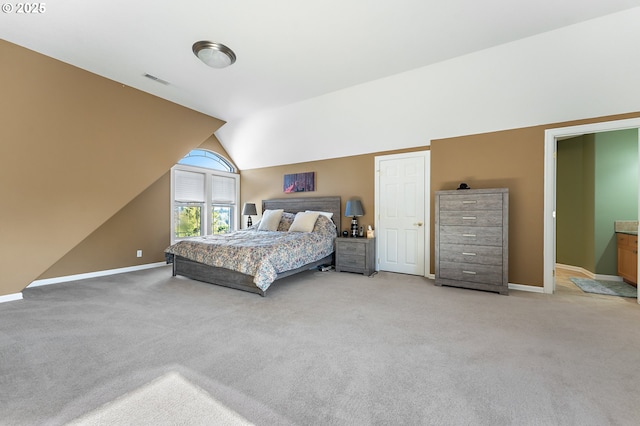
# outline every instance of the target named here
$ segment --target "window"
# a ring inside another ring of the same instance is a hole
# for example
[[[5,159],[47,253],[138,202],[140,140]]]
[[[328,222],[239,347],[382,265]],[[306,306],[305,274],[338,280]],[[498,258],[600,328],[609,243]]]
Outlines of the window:
[[[239,191],[239,176],[233,172],[233,168],[228,161],[216,154],[205,150],[198,149],[192,151],[172,168],[172,225],[171,242],[184,238],[196,236],[224,233],[238,228],[239,218],[239,212],[237,206]]]
[[[178,164],[205,168],[215,170],[231,172],[235,171],[231,163],[219,155],[212,152],[201,149],[194,149],[183,158]]]

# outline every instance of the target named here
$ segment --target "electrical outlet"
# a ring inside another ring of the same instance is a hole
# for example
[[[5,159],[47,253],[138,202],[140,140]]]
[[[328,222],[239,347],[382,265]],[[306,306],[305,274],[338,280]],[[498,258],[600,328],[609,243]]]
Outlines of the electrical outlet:
[[[137,257],[140,258],[142,257],[142,250],[137,250]]]

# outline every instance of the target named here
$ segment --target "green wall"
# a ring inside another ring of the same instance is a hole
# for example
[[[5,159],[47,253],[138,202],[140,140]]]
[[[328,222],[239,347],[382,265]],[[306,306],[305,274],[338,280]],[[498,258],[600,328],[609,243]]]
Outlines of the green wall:
[[[617,267],[617,254],[614,224],[615,220],[638,220],[638,134],[637,129],[612,132],[599,133],[595,135],[595,173],[596,177],[595,194],[596,198],[595,209],[595,258],[597,274],[616,275]]]
[[[594,207],[597,202],[595,195],[595,185],[596,180],[595,169],[595,138],[594,134],[584,135],[584,162],[590,166],[585,168],[583,174],[585,182],[585,187],[584,202],[582,207],[584,216],[583,232],[585,236],[583,251],[585,258],[585,269],[595,273],[596,271],[594,254],[595,250],[595,235],[594,231],[595,225],[595,209]]]
[[[592,263],[594,257],[589,255],[587,238],[593,239],[593,233],[584,232],[588,225],[585,215],[589,189],[593,192],[593,187],[589,188],[588,181],[585,177],[585,172],[593,168],[585,165],[585,139],[583,135],[569,139],[563,140],[558,143],[557,156],[557,166],[556,213],[556,257],[558,263],[576,266],[578,265],[586,269],[594,266],[589,264],[590,258]]]
[[[556,197],[557,218],[556,223],[556,259],[558,263],[581,267],[596,274],[603,275],[616,275],[617,256],[615,243],[614,220],[638,220],[638,134],[637,129],[626,130],[586,135],[564,140],[558,142]]]

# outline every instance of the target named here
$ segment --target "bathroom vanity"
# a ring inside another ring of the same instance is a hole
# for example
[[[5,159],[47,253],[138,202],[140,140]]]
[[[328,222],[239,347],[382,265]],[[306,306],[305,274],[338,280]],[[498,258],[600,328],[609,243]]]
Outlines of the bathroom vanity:
[[[637,232],[627,231],[629,232],[616,232],[617,246],[617,275],[621,276],[624,280],[626,282],[637,287],[638,261],[638,239]]]

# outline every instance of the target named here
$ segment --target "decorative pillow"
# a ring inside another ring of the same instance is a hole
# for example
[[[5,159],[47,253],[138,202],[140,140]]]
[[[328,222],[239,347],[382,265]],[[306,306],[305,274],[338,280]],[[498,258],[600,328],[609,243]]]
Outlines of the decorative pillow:
[[[332,212],[316,211],[306,210],[306,213],[317,213],[320,215],[326,216],[329,219],[331,219],[333,215],[333,213]]]
[[[283,209],[279,209],[277,210],[265,210],[264,212],[258,228],[259,231],[276,231],[280,222],[283,213]]]
[[[314,233],[318,232],[323,228],[327,228],[331,230],[334,234],[337,233],[337,229],[336,225],[332,220],[321,214],[320,214],[316,223],[313,230]]]
[[[284,232],[288,231],[295,218],[295,214],[287,212],[283,212],[280,222],[278,226],[277,231]]]
[[[314,228],[316,222],[320,214],[316,212],[300,212],[295,215],[294,220],[289,229],[289,232],[312,232]]]
[[[319,215],[313,230],[312,232],[315,233],[323,234],[327,233],[333,237],[337,236],[337,228],[335,223],[330,219],[323,215]]]

